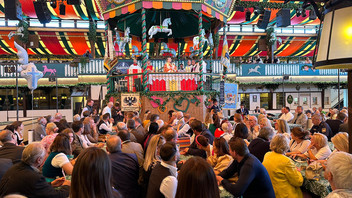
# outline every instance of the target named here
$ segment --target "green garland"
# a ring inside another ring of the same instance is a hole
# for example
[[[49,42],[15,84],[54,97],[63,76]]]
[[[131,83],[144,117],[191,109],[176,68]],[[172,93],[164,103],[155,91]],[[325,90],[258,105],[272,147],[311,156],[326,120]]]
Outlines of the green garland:
[[[23,20],[21,20],[20,22],[19,20],[18,27],[19,28],[23,27],[21,28],[23,28],[22,34],[23,32],[23,37],[21,36],[18,38],[24,43],[22,44],[27,44],[29,41],[29,34],[28,27],[29,27],[28,23]]]
[[[235,6],[240,6],[246,8],[258,8],[265,9],[263,8],[272,9],[279,9],[286,8],[293,9],[297,9],[302,7],[302,4],[290,3],[292,2],[288,3],[284,4],[284,3],[263,2],[246,1],[242,1],[238,0],[234,5]],[[305,9],[308,10],[312,10],[312,5]],[[318,7],[322,7],[318,2]]]
[[[325,81],[327,82],[321,81],[323,82],[315,81],[308,81],[304,82],[284,82],[285,85],[286,84],[307,84],[316,86],[319,89],[326,89],[337,85],[337,82],[333,81]],[[262,85],[266,88],[275,90],[276,89],[281,85],[283,84],[282,82],[247,82],[243,83],[238,83],[241,85]],[[341,86],[345,87],[346,85],[347,87],[347,81],[343,81],[345,82],[340,82]]]
[[[151,101],[152,101],[158,105],[161,111],[165,111],[167,103],[168,104],[172,99],[174,102],[174,107],[177,111],[177,107],[181,107],[184,100],[188,101],[190,103],[194,104],[198,107],[201,103],[201,101],[196,97],[198,96],[205,95],[206,99],[204,101],[204,105],[209,107],[210,103],[208,100],[216,98],[219,96],[219,93],[214,91],[213,92],[205,91],[194,91],[190,92],[180,91],[175,91],[173,92],[140,92],[141,96],[145,96]],[[105,100],[108,101],[110,97],[118,98],[118,100],[121,96],[121,93],[110,93],[105,96]],[[164,103],[161,103],[160,99],[153,99],[152,96],[162,97],[166,97],[168,98],[162,102]],[[186,112],[188,110],[189,104],[188,104],[186,109],[182,110],[178,109],[180,111]]]
[[[88,35],[89,41],[93,42],[95,43],[97,39],[96,26],[95,22],[93,21],[95,20],[93,20],[89,22],[89,31]]]

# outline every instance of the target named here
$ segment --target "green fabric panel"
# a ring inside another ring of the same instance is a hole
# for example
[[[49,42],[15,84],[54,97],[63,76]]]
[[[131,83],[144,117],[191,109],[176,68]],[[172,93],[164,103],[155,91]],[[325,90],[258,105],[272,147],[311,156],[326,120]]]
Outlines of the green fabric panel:
[[[78,5],[74,5],[76,10],[81,18],[84,20],[88,20],[90,19],[86,16],[85,15],[80,6]]]
[[[149,57],[153,56],[152,55],[153,50],[154,52],[154,43],[150,43],[149,46]]]
[[[71,48],[68,44],[67,40],[64,33],[63,32],[59,32],[60,38],[61,36],[61,41],[62,41],[66,49],[71,55],[75,55],[75,54],[71,49]]]
[[[172,2],[163,2],[163,9],[172,9]]]
[[[201,10],[201,8],[202,4],[198,3],[192,3],[192,9],[194,10],[198,10],[196,11]]]
[[[95,20],[99,20],[99,19],[96,15],[94,11],[93,0],[86,0],[85,3],[86,1],[87,12],[89,12],[90,16]]]
[[[104,33],[97,33],[97,45],[102,56],[106,55],[105,54],[105,49],[103,43],[103,39]]]
[[[127,43],[125,46],[125,52],[126,56],[130,56],[130,51],[129,46]]]
[[[233,52],[234,54],[234,52],[239,44],[240,44],[241,39],[242,41],[243,36],[237,36],[236,40],[233,47],[229,53],[230,56]],[[230,45],[229,47],[231,47]]]

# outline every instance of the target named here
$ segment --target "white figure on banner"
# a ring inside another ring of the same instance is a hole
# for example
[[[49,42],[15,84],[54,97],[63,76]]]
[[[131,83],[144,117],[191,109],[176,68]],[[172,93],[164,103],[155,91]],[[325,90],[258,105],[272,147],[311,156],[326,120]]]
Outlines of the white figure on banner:
[[[248,74],[252,73],[256,73],[261,74],[261,72],[257,70],[261,68],[258,64],[257,66],[256,66],[253,68],[249,68]]]
[[[153,36],[159,32],[168,33],[167,37],[168,36],[172,35],[172,29],[169,29],[168,26],[172,24],[171,22],[171,18],[167,18],[165,19],[164,19],[161,26],[156,26],[156,25],[151,27],[148,32],[149,38],[150,39],[152,39]]]
[[[125,47],[127,43],[131,43],[131,39],[132,40],[129,36],[130,32],[130,27],[125,28],[124,37],[120,37],[119,32],[118,34],[117,28],[115,28],[116,36],[114,44],[115,45],[117,44],[119,48],[119,51],[123,53],[125,52]]]

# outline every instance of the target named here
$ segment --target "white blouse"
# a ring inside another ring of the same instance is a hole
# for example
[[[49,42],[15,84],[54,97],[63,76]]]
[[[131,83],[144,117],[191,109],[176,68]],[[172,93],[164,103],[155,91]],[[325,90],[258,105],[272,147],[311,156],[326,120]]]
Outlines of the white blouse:
[[[289,144],[290,146],[290,152],[299,152],[303,154],[303,153],[307,152],[309,146],[311,142],[310,140],[303,140],[299,143],[296,143],[298,142],[291,139]]]

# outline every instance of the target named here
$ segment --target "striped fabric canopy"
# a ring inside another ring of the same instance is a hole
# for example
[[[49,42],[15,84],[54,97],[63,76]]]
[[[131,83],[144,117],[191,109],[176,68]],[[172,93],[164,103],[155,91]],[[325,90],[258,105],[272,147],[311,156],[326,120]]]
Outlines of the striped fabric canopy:
[[[87,51],[85,50],[90,50],[90,43],[88,37],[88,33],[84,32],[62,32],[42,31],[34,32],[30,31],[30,34],[34,34],[39,36],[39,48],[28,48],[28,54],[47,55],[82,55]],[[0,54],[16,54],[17,50],[14,46],[14,41],[8,39],[8,35],[10,31],[0,31]],[[104,56],[105,52],[105,43],[104,34],[97,32],[96,53],[97,55]]]
[[[39,31],[29,33],[38,35],[40,40],[38,48],[28,49],[28,54],[47,55],[81,55],[91,48],[88,38],[88,34],[85,32],[60,32]],[[316,43],[316,37],[291,37],[281,37],[283,43],[277,46],[277,50],[275,51],[275,55],[282,56],[312,56]],[[258,40],[265,37],[263,36],[239,36],[227,35],[230,56],[234,57],[241,56],[253,56],[258,54],[261,56],[267,56],[266,52],[262,51],[258,51]],[[167,39],[168,47],[175,50],[177,54],[180,53],[191,53],[190,49],[193,45],[192,38],[186,38],[177,43],[176,43],[174,39]],[[10,31],[0,31],[0,54],[16,54],[16,49],[13,43],[13,39],[10,41],[7,36]],[[97,32],[96,54],[103,57],[105,53],[105,41],[103,33]],[[141,44],[140,39],[136,37],[132,37],[132,43],[126,46],[126,55],[130,55],[135,52],[132,50],[132,46],[136,46],[140,52],[141,50]],[[147,52],[148,50],[151,54],[157,46],[161,50],[165,49],[160,45],[156,45],[153,39],[151,39],[147,46]],[[218,56],[221,56],[223,42],[221,37],[218,50]],[[210,47],[206,44],[203,49],[205,56],[209,54]]]
[[[89,19],[88,15],[89,13],[94,20],[102,19],[101,15],[101,11],[96,1],[97,0],[86,0],[80,5],[67,5],[66,1],[62,2],[65,4],[66,8],[66,14],[64,15],[60,15],[59,12],[59,1],[57,6],[55,9],[51,7],[49,1],[47,4],[51,14],[53,20],[54,19],[72,19],[87,20]],[[25,16],[32,18],[37,18],[33,3],[34,0],[19,0],[22,6],[22,12],[23,12]],[[4,17],[4,0],[0,0],[0,17]]]

